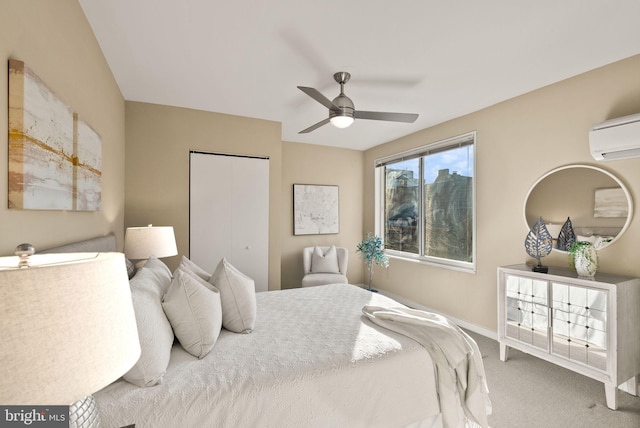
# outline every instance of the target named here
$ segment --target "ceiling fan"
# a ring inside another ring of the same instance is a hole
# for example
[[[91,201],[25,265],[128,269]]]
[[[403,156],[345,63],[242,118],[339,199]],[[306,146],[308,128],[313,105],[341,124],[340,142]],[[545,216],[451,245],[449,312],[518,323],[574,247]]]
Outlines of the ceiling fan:
[[[399,122],[412,123],[418,118],[418,114],[364,111],[356,110],[351,99],[344,94],[344,86],[349,80],[351,76],[349,72],[338,72],[333,75],[335,80],[340,86],[340,94],[331,101],[314,88],[298,86],[298,88],[317,101],[329,109],[329,117],[299,132],[299,134],[308,133],[330,122],[335,126],[339,128],[345,128],[351,125],[355,119],[381,120]]]

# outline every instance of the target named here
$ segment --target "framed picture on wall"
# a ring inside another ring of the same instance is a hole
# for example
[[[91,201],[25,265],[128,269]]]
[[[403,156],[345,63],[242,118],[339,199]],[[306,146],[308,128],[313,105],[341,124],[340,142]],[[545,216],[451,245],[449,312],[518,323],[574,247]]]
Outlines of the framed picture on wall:
[[[615,218],[623,218],[628,216],[628,202],[625,194],[622,188],[618,187],[616,188],[603,188],[595,190],[594,205],[594,217]]]
[[[99,211],[101,206],[102,148],[101,138],[97,132],[55,94],[24,62],[10,58],[9,62],[8,167],[8,205],[9,209],[35,210]]]
[[[339,233],[339,189],[337,185],[323,185],[293,184],[293,191],[294,227],[294,235],[335,234]]]

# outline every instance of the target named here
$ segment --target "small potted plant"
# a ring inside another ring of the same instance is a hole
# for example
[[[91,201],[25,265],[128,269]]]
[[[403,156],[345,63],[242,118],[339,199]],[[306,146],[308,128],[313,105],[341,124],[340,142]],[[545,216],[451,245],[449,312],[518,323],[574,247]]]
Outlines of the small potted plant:
[[[581,276],[593,277],[597,271],[598,263],[597,251],[592,243],[587,241],[576,241],[571,244],[568,252],[569,256],[569,266],[575,269],[578,275]]]
[[[357,246],[357,252],[363,259],[368,270],[368,290],[373,291],[371,287],[373,274],[373,269],[374,263],[385,268],[389,266],[389,258],[384,252],[383,242],[381,238],[368,232],[365,239]]]

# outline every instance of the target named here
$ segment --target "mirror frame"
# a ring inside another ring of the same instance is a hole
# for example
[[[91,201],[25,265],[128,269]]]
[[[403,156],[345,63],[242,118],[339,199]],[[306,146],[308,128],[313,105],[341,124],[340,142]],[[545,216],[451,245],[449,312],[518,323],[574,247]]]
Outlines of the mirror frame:
[[[573,168],[584,168],[594,170],[604,174],[614,180],[622,189],[627,200],[628,208],[628,213],[626,221],[619,233],[606,245],[599,249],[598,252],[609,247],[617,241],[619,237],[625,233],[629,226],[633,217],[633,200],[631,194],[625,184],[616,176],[612,173],[602,168],[587,164],[570,164],[564,166],[558,167],[551,170],[544,174],[533,183],[526,195],[523,206],[523,217],[527,230],[531,230],[531,225],[528,225],[526,211],[527,203],[531,194],[539,183],[554,173]],[[553,251],[564,253],[567,252],[553,247]]]

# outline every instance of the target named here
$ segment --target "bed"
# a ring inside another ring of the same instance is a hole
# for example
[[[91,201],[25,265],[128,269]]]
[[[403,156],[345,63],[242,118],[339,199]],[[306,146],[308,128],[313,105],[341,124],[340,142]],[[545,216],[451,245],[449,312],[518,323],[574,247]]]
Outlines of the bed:
[[[432,330],[425,337],[424,317],[433,315],[411,310],[385,296],[346,284],[333,284],[324,286],[255,293],[255,323],[249,333],[241,334],[222,328],[211,350],[199,358],[186,351],[177,339],[171,346],[168,365],[159,384],[145,387],[135,385],[122,378],[94,394],[105,427],[170,427],[426,427],[486,426],[486,415],[490,410],[480,355],[473,340],[449,327],[445,333],[456,335],[453,342],[443,336],[445,330]],[[115,238],[101,237],[94,242],[100,244],[99,251],[115,251]],[[83,251],[94,250],[89,240],[82,242]],[[452,356],[464,347],[457,362],[451,364]],[[63,251],[76,252],[76,245],[66,245]],[[113,246],[105,249],[104,238],[112,240]],[[390,317],[383,318],[388,308],[396,308]]]

